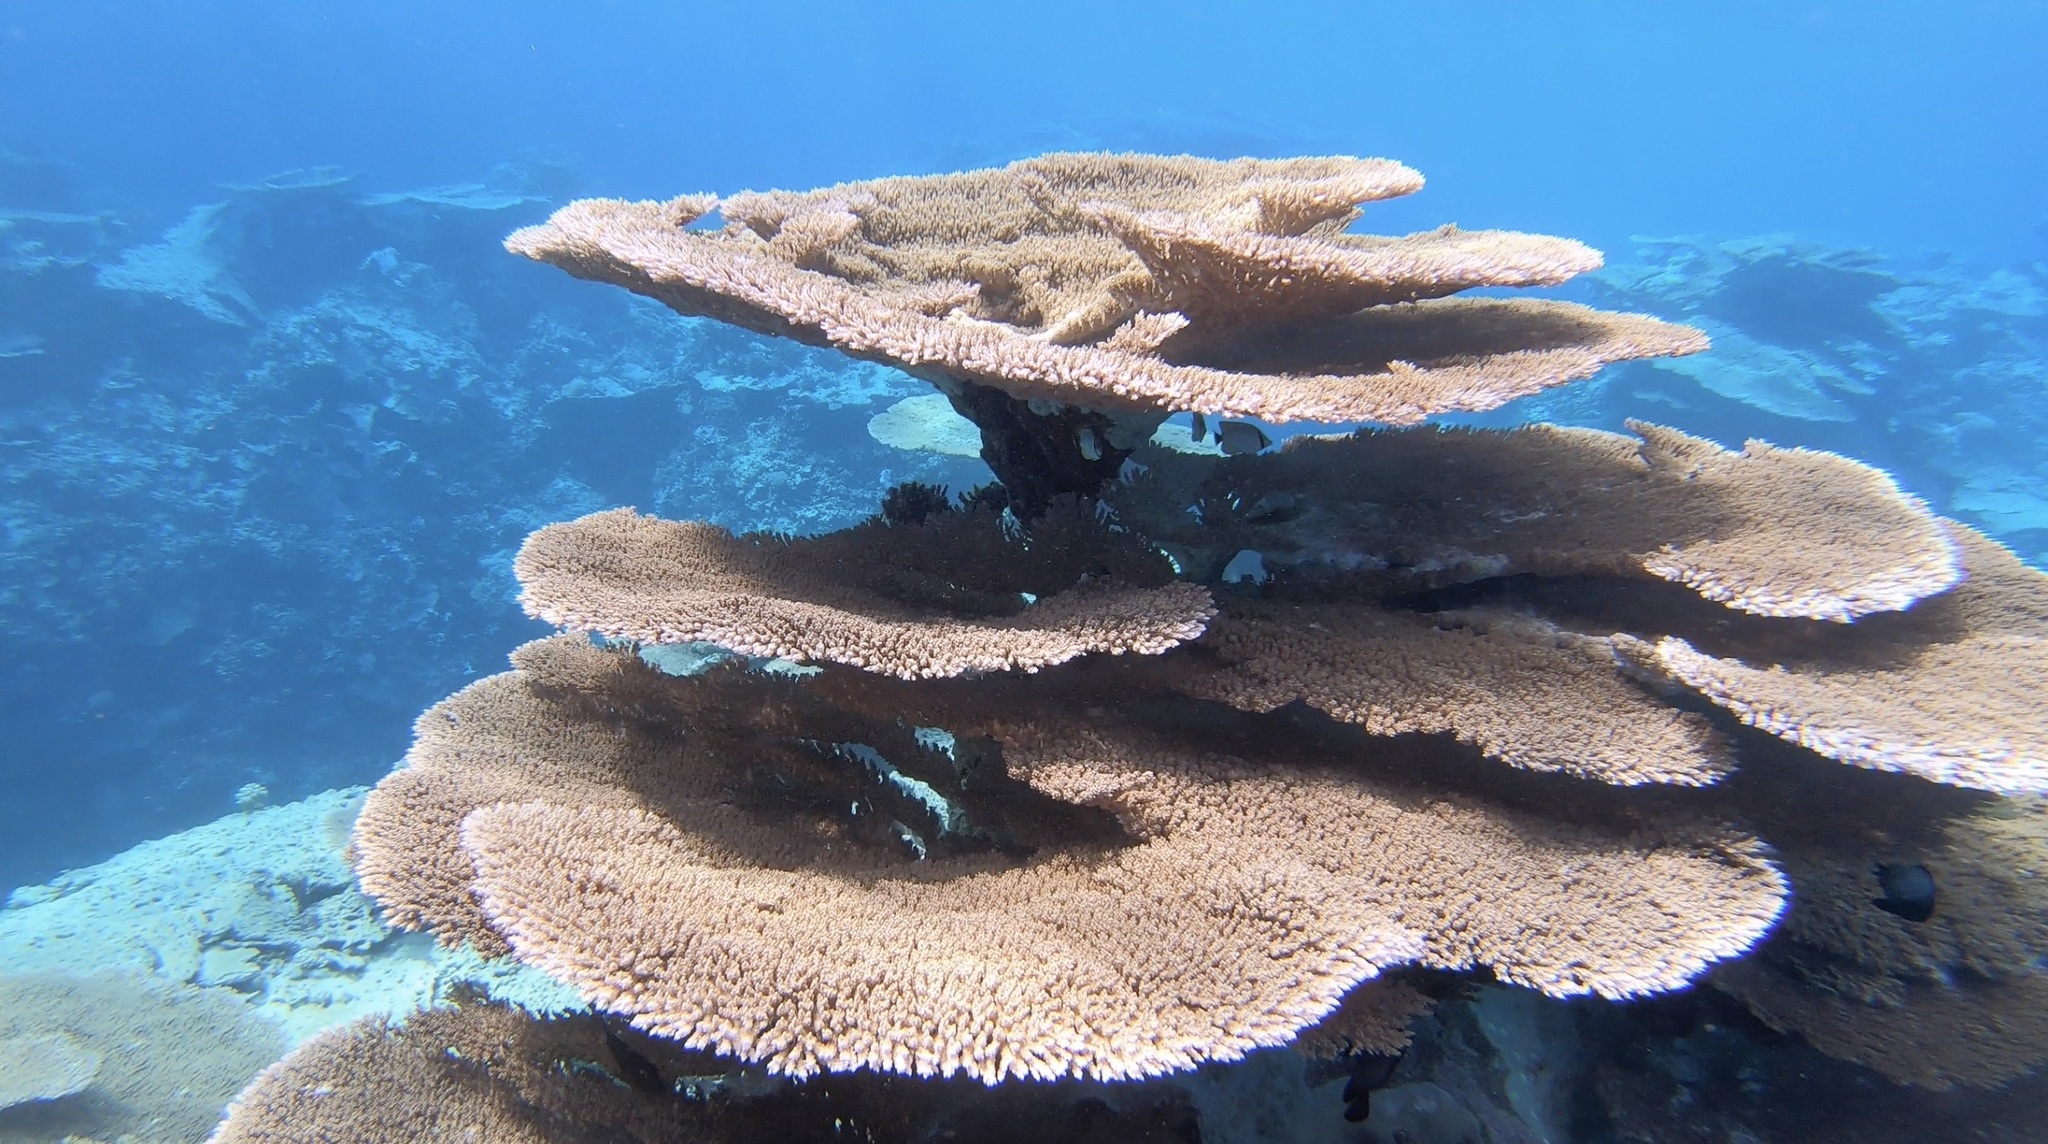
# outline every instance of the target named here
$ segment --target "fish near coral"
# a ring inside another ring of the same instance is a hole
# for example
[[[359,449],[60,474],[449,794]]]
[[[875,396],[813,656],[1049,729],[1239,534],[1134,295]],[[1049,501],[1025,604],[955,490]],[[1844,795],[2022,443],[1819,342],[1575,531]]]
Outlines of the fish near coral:
[[[1917,923],[1928,921],[1934,913],[1936,901],[1936,888],[1933,876],[1925,865],[1877,863],[1873,869],[1883,891],[1883,897],[1871,899],[1874,905],[1905,920]]]
[[[1271,446],[1273,441],[1257,424],[1244,421],[1227,420],[1219,422],[1215,430],[1216,439],[1224,454],[1228,456],[1257,453]]]

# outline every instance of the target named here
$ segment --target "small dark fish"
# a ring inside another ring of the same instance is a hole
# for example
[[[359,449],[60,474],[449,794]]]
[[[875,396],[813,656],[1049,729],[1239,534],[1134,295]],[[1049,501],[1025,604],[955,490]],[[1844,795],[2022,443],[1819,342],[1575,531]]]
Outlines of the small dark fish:
[[[1270,437],[1255,423],[1240,421],[1221,421],[1217,426],[1216,439],[1224,454],[1232,456],[1259,452],[1272,444]]]
[[[635,1090],[652,1095],[668,1094],[672,1091],[654,1064],[643,1054],[631,1047],[606,1024],[603,1029],[607,1047],[611,1053],[618,1070],[619,1079]]]
[[[1191,412],[1191,441],[1199,443],[1207,435],[1207,425],[1205,415],[1198,411]]]
[[[1936,888],[1933,876],[1926,866],[1919,864],[1895,864],[1879,863],[1873,868],[1885,896],[1872,900],[1876,906],[1903,919],[1917,923],[1928,921],[1936,910]]]
[[[1369,1118],[1371,1091],[1386,1086],[1402,1059],[1400,1052],[1391,1055],[1363,1054],[1354,1059],[1352,1071],[1343,1089],[1342,1098],[1346,1106],[1343,1118],[1350,1123],[1361,1123]]]
[[[1349,1123],[1362,1123],[1370,1118],[1370,1089],[1360,1089],[1354,1098],[1347,1101],[1343,1118]],[[1351,1089],[1347,1085],[1347,1093]]]

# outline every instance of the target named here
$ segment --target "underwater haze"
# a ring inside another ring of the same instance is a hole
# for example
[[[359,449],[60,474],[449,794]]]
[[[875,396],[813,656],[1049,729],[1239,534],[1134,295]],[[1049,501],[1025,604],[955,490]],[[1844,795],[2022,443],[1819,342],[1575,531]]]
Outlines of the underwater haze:
[[[2048,140],[2029,128],[2048,112],[2037,65],[2048,17],[2038,3],[1717,4],[1515,3],[1242,5],[1189,3],[875,4],[443,3],[74,3],[11,0],[0,25],[0,107],[13,148],[71,166],[82,193],[174,215],[219,186],[298,166],[336,165],[381,188],[478,179],[502,162],[560,163],[591,188],[627,197],[672,194],[677,187],[809,186],[884,173],[960,169],[1056,148],[1121,147],[1226,154],[1338,152],[1395,156],[1428,174],[1433,188],[1415,217],[1573,234],[1615,251],[1629,234],[1779,232],[1910,256],[1932,248],[1992,260],[2041,253],[2039,196]]]
[[[883,2],[0,0],[0,690],[0,898],[0,980],[12,950],[78,948],[7,924],[113,874],[77,875],[138,846],[379,781],[405,754],[420,714],[552,628],[522,611],[512,558],[534,529],[618,506],[745,531],[811,536],[863,522],[906,480],[966,490],[992,479],[975,446],[890,436],[933,386],[894,368],[697,316],[506,253],[503,240],[575,199],[785,189],[998,166],[1050,151],[1134,151],[1207,157],[1387,156],[1427,177],[1419,193],[1366,207],[1359,230],[1402,235],[1451,223],[1573,237],[1604,252],[1605,265],[1545,295],[1687,323],[1714,340],[1708,354],[1611,364],[1589,379],[1439,422],[1500,428],[1539,420],[1616,431],[1641,418],[1739,448],[1748,438],[1833,451],[1888,471],[1908,494],[2048,567],[2048,2],[1409,3]],[[1798,1033],[1701,1017],[1682,1034],[1511,1000],[1438,1022],[1398,1079],[1466,1099],[1450,1077],[1484,1027],[1499,1075],[1537,1074],[1569,1012],[1580,1087],[1432,1122],[1439,1139],[1679,1139],[1685,1104],[1817,1066],[1830,1095],[1769,1139],[1827,1139],[1857,1091],[1876,1108],[1934,1110],[1947,1139],[2012,1139],[2039,1103],[1982,1105],[1817,1054]],[[266,1003],[295,1040],[318,1023],[254,968],[288,939],[227,939],[225,922],[181,959],[150,953],[156,975]],[[14,1103],[0,1082],[0,1140],[62,1139],[80,1087]],[[348,939],[288,938],[301,974],[319,947],[367,983],[392,938],[365,914]],[[168,856],[184,893],[245,878],[230,842]],[[1657,1076],[1722,1069],[1669,1100],[1603,1057],[1636,1053]],[[242,1079],[278,1054],[263,1041],[220,1069]],[[1655,1105],[1671,1122],[1633,1135],[1622,1110]],[[1890,873],[1864,896],[1934,898]],[[1233,1094],[1197,1100],[1220,1140]],[[203,1139],[206,1115],[150,1137]],[[325,892],[343,894],[349,875],[325,854]],[[329,999],[323,1020],[376,1009]]]

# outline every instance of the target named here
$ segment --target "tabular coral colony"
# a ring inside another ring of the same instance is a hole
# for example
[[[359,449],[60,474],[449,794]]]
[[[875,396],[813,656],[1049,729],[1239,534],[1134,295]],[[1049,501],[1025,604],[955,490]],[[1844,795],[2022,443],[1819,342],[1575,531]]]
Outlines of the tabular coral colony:
[[[541,1021],[483,1006],[325,1035],[268,1072],[239,1101],[221,1139],[297,1139],[328,1123],[387,1139],[484,1124],[491,1139],[736,1138],[771,1114],[670,1099],[674,1078],[744,1063],[815,1080],[797,1120],[969,1099],[958,1084],[916,1088],[884,1076],[1139,1079],[1290,1042],[1320,1051],[1398,1046],[1425,999],[1399,970],[1479,971],[1551,994],[1629,998],[1705,979],[1826,1051],[1926,1086],[1999,1083],[2048,1057],[2048,899],[2031,873],[2047,855],[2048,579],[1848,458],[1754,443],[1737,452],[1655,425],[1629,436],[1544,426],[1499,433],[1400,428],[1588,377],[1609,362],[1705,350],[1697,330],[1550,300],[1450,297],[1469,288],[1551,285],[1599,265],[1598,253],[1567,239],[1451,228],[1396,239],[1349,233],[1363,203],[1417,190],[1417,173],[1382,159],[1256,161],[1071,154],[968,173],[664,202],[580,201],[508,239],[510,250],[723,321],[898,366],[936,385],[977,427],[999,484],[958,499],[907,486],[861,527],[797,540],[609,511],[535,532],[516,562],[528,611],[566,629],[422,715],[409,759],[369,799],[354,840],[360,879],[400,923],[543,967],[613,1017]],[[1147,443],[1170,412],[1386,426],[1228,458],[1177,454]],[[651,646],[700,641],[754,657],[671,675]],[[1250,550],[1270,577],[1253,588],[1224,583],[1224,568]],[[998,1112],[1022,1099],[1006,1084],[973,1099]],[[625,1083],[560,1061],[609,1060]]]

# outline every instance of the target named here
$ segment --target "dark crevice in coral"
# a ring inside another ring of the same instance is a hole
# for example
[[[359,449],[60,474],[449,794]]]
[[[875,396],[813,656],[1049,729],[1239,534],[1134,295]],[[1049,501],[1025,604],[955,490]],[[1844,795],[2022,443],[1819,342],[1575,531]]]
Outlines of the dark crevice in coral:
[[[1963,623],[1942,598],[1931,599],[1911,610],[1867,615],[1852,624],[1745,613],[1704,597],[1685,585],[1655,579],[1591,575],[1545,576],[1520,573],[1387,597],[1385,605],[1424,613],[1480,607],[1505,608],[1539,615],[1572,629],[1600,635],[1621,630],[1649,639],[1673,634],[1711,655],[1769,662],[1820,660],[1874,666],[1909,659],[1926,641],[1959,638]],[[1344,584],[1342,575],[1327,579],[1289,569],[1278,572],[1266,591],[1288,598],[1322,599]]]
[[[945,387],[953,408],[980,428],[982,443],[981,456],[1007,492],[1010,510],[1021,520],[1034,520],[1057,498],[1065,494],[1092,500],[1104,484],[1118,475],[1131,450],[1112,446],[1113,419],[1104,413],[1073,407],[1056,407],[1041,413],[1030,403],[993,388],[956,382]]]
[[[955,511],[946,486],[908,480],[890,487],[885,493],[881,510],[882,520],[893,526],[914,526],[924,523],[930,516]]]

